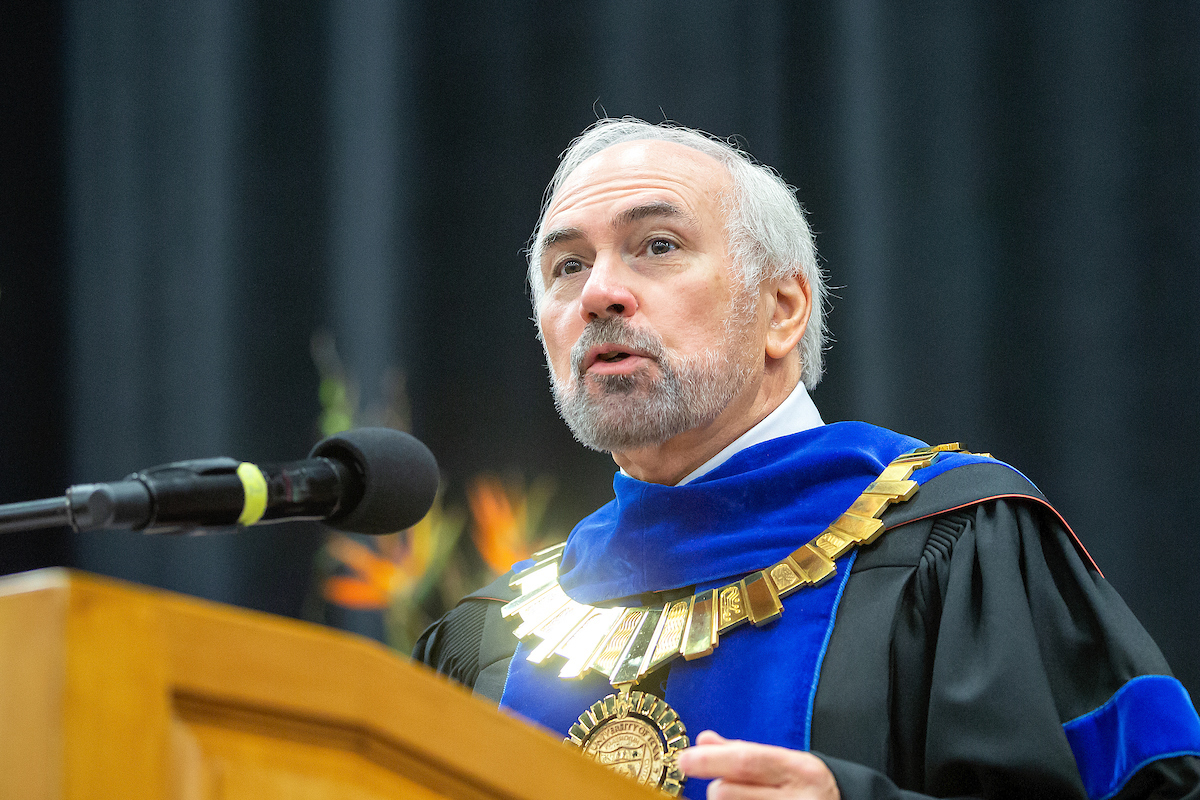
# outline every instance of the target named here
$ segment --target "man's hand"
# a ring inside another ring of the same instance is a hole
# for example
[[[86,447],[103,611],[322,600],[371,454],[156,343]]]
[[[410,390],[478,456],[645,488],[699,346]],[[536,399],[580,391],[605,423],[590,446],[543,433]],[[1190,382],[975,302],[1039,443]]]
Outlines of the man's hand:
[[[689,777],[716,779],[708,786],[708,800],[783,800],[787,798],[803,798],[807,800],[840,800],[840,794],[834,777],[824,762],[809,753],[780,747],[736,740],[727,740],[712,731],[704,731],[697,736],[695,744],[678,755],[678,763],[683,773]]]

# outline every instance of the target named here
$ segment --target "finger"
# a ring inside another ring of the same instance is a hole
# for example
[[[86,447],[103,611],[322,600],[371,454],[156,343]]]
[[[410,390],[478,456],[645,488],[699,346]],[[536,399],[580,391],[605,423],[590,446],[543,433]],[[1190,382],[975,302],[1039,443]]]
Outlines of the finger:
[[[695,744],[699,745],[710,744],[719,744],[728,741],[713,730],[704,730],[696,737]]]
[[[709,778],[725,778],[733,782],[772,786],[782,785],[790,780],[797,767],[803,767],[803,756],[814,758],[808,754],[773,746],[734,740],[730,741],[723,740],[718,743],[701,743],[680,753],[678,762],[681,770],[690,777]]]
[[[715,779],[707,787],[706,800],[784,800],[783,790],[776,787],[755,786],[729,782],[722,779]]]

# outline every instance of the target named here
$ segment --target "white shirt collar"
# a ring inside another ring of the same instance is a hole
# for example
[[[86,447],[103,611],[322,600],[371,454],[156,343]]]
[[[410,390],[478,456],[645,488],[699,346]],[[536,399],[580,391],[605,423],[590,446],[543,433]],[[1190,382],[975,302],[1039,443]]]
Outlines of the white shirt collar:
[[[737,453],[753,445],[825,425],[819,412],[802,383],[798,383],[790,395],[775,409],[762,420],[717,454],[678,482],[677,486],[686,484],[715,469]]]
[[[715,469],[741,450],[774,439],[819,427],[825,424],[803,383],[798,383],[788,397],[762,420],[717,454],[675,484],[679,486],[686,484]],[[624,469],[620,468],[621,474],[630,477]]]

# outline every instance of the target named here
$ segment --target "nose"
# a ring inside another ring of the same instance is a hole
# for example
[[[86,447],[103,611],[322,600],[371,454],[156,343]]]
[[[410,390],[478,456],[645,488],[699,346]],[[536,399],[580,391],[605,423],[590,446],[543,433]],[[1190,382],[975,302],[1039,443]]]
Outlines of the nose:
[[[619,316],[632,317],[638,308],[638,301],[630,285],[630,280],[633,276],[631,271],[619,255],[602,253],[597,255],[590,270],[581,295],[580,313],[585,321],[590,322],[599,319]]]

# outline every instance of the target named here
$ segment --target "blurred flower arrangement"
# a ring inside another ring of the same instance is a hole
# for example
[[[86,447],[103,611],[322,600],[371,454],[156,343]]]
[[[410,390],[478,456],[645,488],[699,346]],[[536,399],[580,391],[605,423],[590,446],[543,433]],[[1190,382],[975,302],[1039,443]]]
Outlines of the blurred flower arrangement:
[[[501,478],[485,472],[468,481],[465,491],[466,508],[448,502],[445,481],[428,515],[411,528],[383,536],[370,537],[331,532],[324,548],[317,554],[316,577],[322,602],[328,607],[382,615],[383,639],[391,646],[407,654],[424,628],[468,592],[483,586],[538,549],[566,537],[566,532],[545,528],[546,512],[554,495],[554,482],[544,475],[528,482],[518,477]],[[389,375],[385,407],[359,412],[358,388],[345,371],[330,335],[320,331],[313,335],[312,354],[321,378],[319,393],[322,409],[318,424],[323,437],[363,424],[408,428],[408,406],[400,374]]]

